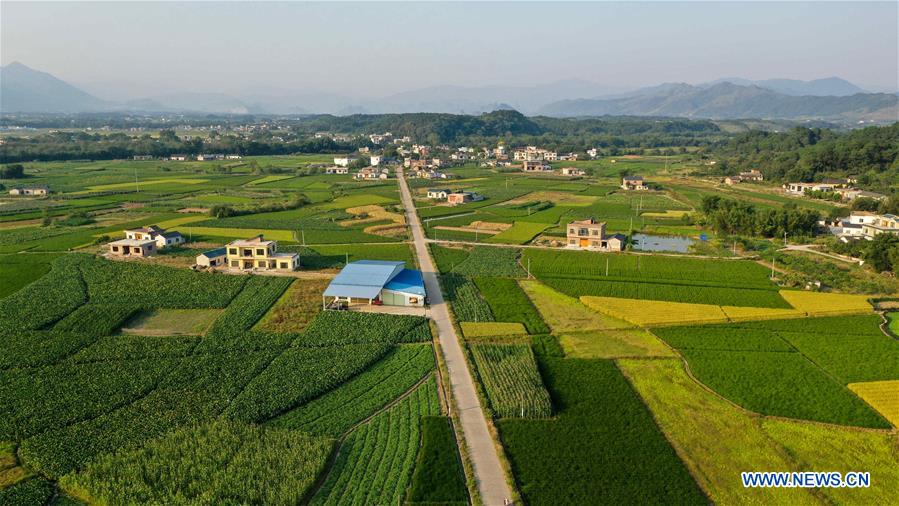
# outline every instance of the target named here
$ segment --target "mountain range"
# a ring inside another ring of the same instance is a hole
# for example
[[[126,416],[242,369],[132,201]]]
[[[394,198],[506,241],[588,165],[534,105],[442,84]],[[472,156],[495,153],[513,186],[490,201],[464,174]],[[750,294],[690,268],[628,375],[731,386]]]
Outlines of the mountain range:
[[[891,122],[899,120],[896,94],[869,93],[852,83],[837,77],[805,81],[789,79],[749,80],[741,78],[726,78],[700,84],[671,83],[631,90],[609,87],[582,80],[565,80],[541,85],[464,87],[460,86],[435,86],[374,98],[348,97],[327,92],[278,90],[253,90],[236,96],[222,93],[173,93],[127,100],[104,100],[50,74],[32,69],[20,62],[0,67],[0,112],[74,113],[119,111],[123,112],[261,114],[360,114],[422,112],[477,114],[491,110],[516,109],[526,114],[562,117],[614,115],[661,116],[720,119],[743,118],[788,119],[820,119],[846,123],[862,121]]]

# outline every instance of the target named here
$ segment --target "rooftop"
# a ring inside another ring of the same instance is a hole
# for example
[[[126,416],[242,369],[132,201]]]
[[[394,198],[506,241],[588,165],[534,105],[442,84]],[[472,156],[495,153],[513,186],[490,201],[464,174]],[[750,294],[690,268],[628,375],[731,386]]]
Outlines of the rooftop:
[[[325,296],[364,298],[374,299],[386,285],[404,269],[406,262],[396,261],[360,260],[346,265],[332,281],[324,292]]]
[[[226,248],[222,247],[218,248],[204,252],[199,256],[204,256],[208,258],[213,258],[227,255],[226,254]]]
[[[421,272],[417,270],[404,269],[385,285],[384,288],[395,291],[414,294],[424,296],[426,295],[423,278]]]

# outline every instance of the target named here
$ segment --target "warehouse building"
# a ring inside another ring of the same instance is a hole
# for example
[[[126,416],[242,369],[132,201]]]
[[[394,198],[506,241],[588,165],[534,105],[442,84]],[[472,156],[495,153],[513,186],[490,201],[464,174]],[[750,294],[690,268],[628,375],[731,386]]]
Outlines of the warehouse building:
[[[423,279],[420,271],[405,268],[405,262],[395,261],[360,260],[346,265],[332,281],[323,294],[323,307],[328,308],[343,305],[366,304],[402,306],[424,306],[426,294]]]

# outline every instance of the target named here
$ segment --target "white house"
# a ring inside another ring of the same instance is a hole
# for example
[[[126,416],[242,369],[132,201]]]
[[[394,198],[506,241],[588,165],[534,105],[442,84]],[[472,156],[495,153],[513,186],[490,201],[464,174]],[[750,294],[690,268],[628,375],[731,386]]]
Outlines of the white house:
[[[584,170],[574,167],[564,167],[560,169],[562,175],[569,176],[583,176],[586,174]]]
[[[349,166],[349,165],[357,160],[357,158],[349,156],[341,156],[337,157],[334,157],[334,164],[338,166],[345,167]]]
[[[376,167],[380,165],[382,161],[382,156],[378,155],[372,155],[370,158],[370,165]]]
[[[332,166],[334,167],[329,167],[325,169],[325,173],[331,175],[344,175],[348,174],[348,168],[346,167]]]

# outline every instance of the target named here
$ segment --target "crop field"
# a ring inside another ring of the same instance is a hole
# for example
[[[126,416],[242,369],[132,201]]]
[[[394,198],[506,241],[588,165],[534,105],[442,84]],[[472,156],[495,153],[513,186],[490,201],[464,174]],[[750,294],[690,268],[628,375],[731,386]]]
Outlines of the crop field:
[[[518,262],[519,250],[511,248],[476,246],[471,250],[466,258],[453,269],[454,273],[470,276],[520,277],[525,276],[525,271]]]
[[[457,320],[464,322],[489,322],[494,321],[494,316],[488,303],[481,295],[475,282],[467,277],[455,274],[448,274],[441,277],[442,287],[446,294],[446,299],[450,304]]]
[[[525,244],[529,242],[544,230],[550,226],[549,224],[531,222],[529,221],[516,221],[513,226],[487,239],[487,242],[503,243],[510,244]]]
[[[889,380],[885,381],[876,381],[860,383],[850,383],[848,387],[880,413],[895,427],[899,427],[899,398],[896,394],[899,389],[899,380]]]
[[[489,309],[496,321],[507,322],[517,322],[523,324],[530,334],[541,334],[548,333],[549,329],[543,321],[534,306],[520,288],[516,280],[509,278],[497,278],[479,277],[474,279],[477,288],[489,304]]]
[[[293,282],[278,301],[270,308],[267,314],[253,327],[257,330],[275,332],[302,332],[314,319],[321,310],[322,294],[330,282],[328,278],[320,279],[299,279]]]
[[[707,504],[706,498],[653,420],[652,416],[612,361],[545,358],[541,367],[549,390],[560,411],[552,420],[500,419],[497,425],[519,489],[528,504],[543,505],[564,503],[571,504],[656,503]]]
[[[0,255],[0,299],[13,293],[44,275],[50,270],[50,263],[56,255],[31,254],[27,255]]]
[[[344,441],[332,470],[321,487],[312,499],[311,504],[397,504],[403,500],[410,482],[419,448],[421,433],[422,418],[439,414],[436,382],[432,380],[424,383],[401,401],[354,430]]]
[[[460,322],[463,334],[466,339],[472,339],[490,337],[524,335],[528,332],[521,323],[493,322]]]
[[[429,504],[462,505],[468,504],[468,496],[457,451],[457,445],[450,422],[446,417],[428,416],[422,418],[422,442],[407,499],[407,504]]]
[[[430,248],[431,254],[440,273],[445,273],[452,272],[457,264],[461,264],[469,256],[469,251],[461,248],[450,248],[434,244],[430,244]]]
[[[280,277],[240,276],[200,273],[145,263],[111,262],[78,253],[55,258],[48,273],[0,300],[0,332],[6,345],[0,355],[0,439],[14,446],[23,467],[49,479],[22,476],[0,490],[4,497],[43,501],[54,494],[90,502],[198,501],[291,504],[313,500],[317,479],[327,476],[327,491],[314,501],[360,493],[381,498],[405,498],[418,462],[421,415],[441,415],[434,378],[435,361],[429,325],[424,318],[359,313],[317,312],[309,313],[305,329],[274,322],[286,301],[296,302],[288,286],[327,280]],[[350,446],[369,444],[369,434],[383,438],[375,447],[365,446],[365,454],[349,453]],[[178,462],[177,481],[164,471],[168,461]],[[459,466],[449,471],[457,482],[465,483]],[[340,445],[344,450],[335,462],[331,457]],[[119,334],[121,327],[139,334]],[[466,502],[467,492],[463,486],[461,502]],[[395,444],[400,433],[405,444]]]
[[[854,489],[849,495],[838,489],[821,490],[829,498],[845,504],[879,504],[897,492],[896,472],[899,462],[893,449],[895,436],[883,432],[867,431],[788,420],[759,420],[751,414],[738,408],[703,388],[689,377],[680,361],[627,359],[618,361],[619,366],[650,409],[661,428],[711,499],[719,504],[742,503],[759,503],[820,504],[821,500],[808,489],[790,488],[743,488],[740,481],[740,473],[748,469],[764,471],[793,471],[823,469],[846,471],[866,468],[880,484],[867,489]]]
[[[538,371],[534,355],[529,345],[508,345],[476,344],[469,347],[477,367],[478,375],[485,389],[494,415],[500,418],[547,418],[552,416],[552,403]]]

